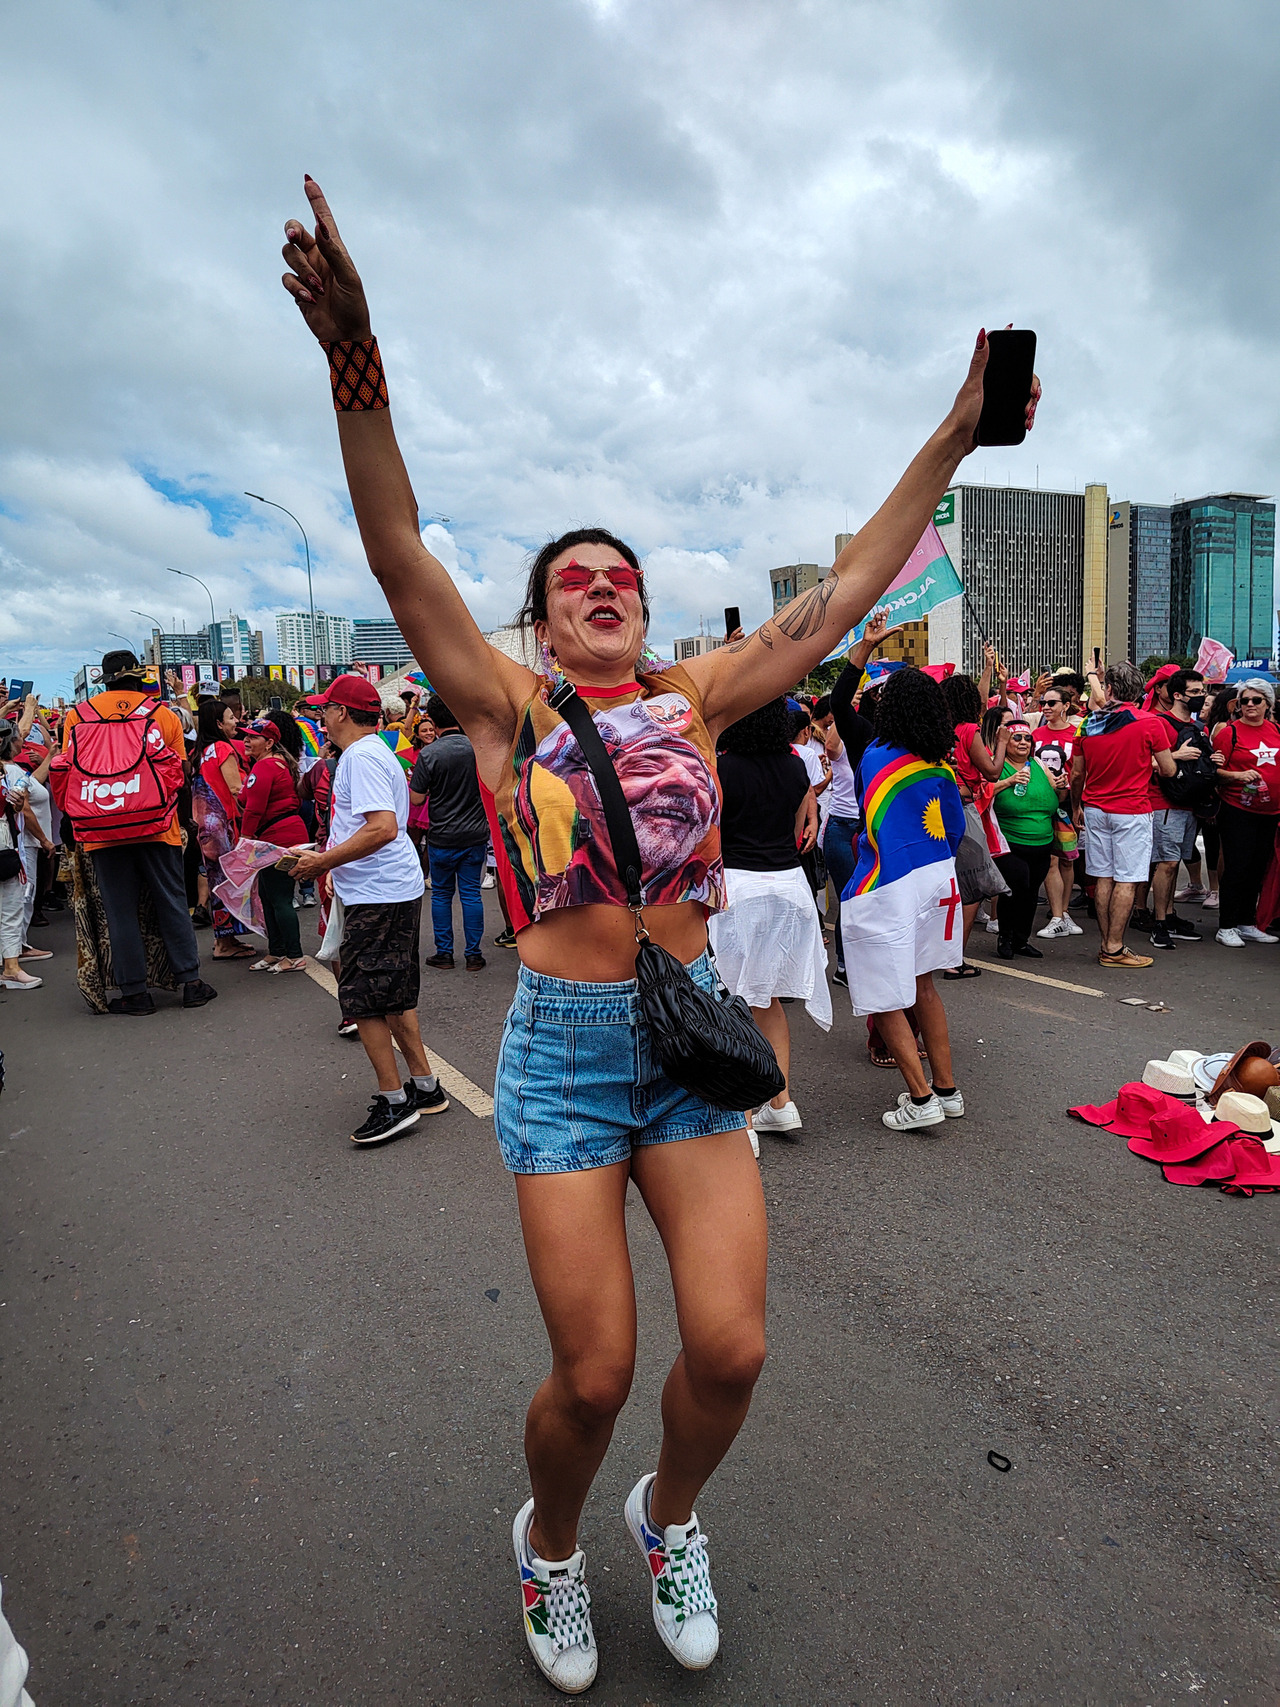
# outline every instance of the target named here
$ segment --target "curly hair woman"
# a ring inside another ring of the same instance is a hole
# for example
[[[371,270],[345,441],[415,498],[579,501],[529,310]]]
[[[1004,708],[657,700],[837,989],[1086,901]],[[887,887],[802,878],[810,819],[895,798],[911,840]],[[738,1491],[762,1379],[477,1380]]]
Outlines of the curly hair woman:
[[[841,925],[854,1013],[874,1015],[879,1035],[887,1045],[908,1087],[882,1119],[887,1127],[904,1131],[924,1130],[965,1114],[963,1099],[955,1085],[945,1011],[932,980],[935,970],[959,965],[962,955],[961,897],[956,881],[955,853],[965,833],[965,814],[954,775],[947,762],[954,743],[953,724],[938,683],[912,666],[892,674],[882,689],[875,720],[875,736],[858,763],[857,784],[863,824],[858,861],[842,902]],[[921,1065],[916,1037],[904,1011],[912,1007],[931,1069],[932,1089]]]
[[[637,930],[583,753],[550,698],[574,684],[614,762],[640,845],[643,914],[649,933],[711,991],[706,922],[725,899],[714,747],[718,733],[800,680],[874,604],[913,551],[962,458],[974,448],[988,346],[982,333],[957,400],[881,508],[840,553],[829,575],[751,634],[659,674],[645,648],[645,579],[635,552],[603,529],[580,529],[548,542],[532,563],[526,607],[541,652],[537,671],[503,655],[486,642],[449,573],[423,544],[416,501],[397,443],[363,285],[318,184],[305,180],[314,228],[287,221],[284,284],[327,356],[350,495],[369,564],[411,649],[472,740],[522,964],[500,1048],[494,1126],[515,1189],[530,1269],[551,1344],[552,1369],[532,1399],[524,1437],[533,1493],[512,1524],[526,1640],[539,1670],[567,1694],[588,1688],[598,1666],[578,1520],[632,1382],[637,1314],[624,1211],[633,1180],[664,1241],[683,1343],[664,1387],[658,1468],[641,1475],[624,1505],[624,1521],[644,1560],[646,1591],[659,1638],[681,1666],[704,1669],[719,1650],[717,1606],[694,1502],[741,1429],[764,1356],[766,1209],[742,1114],[717,1108],[670,1082],[653,1060],[634,976]]]
[[[721,842],[725,874],[726,908],[709,919],[710,938],[720,972],[730,990],[747,1001],[759,1028],[770,1041],[787,1082],[781,1093],[755,1113],[751,1129],[784,1135],[799,1131],[802,1123],[790,1091],[790,1032],[782,997],[798,998],[823,1031],[831,1029],[832,1010],[820,921],[800,857],[817,841],[818,811],[808,772],[791,745],[792,720],[784,698],[774,699],[724,730],[719,739],[717,765],[722,799]]]

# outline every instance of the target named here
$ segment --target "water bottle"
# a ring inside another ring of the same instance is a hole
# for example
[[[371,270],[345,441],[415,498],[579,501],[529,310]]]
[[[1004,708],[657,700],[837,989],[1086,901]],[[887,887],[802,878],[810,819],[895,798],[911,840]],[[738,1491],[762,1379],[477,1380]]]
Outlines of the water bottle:
[[[1012,792],[1015,797],[1025,797],[1027,790],[1027,782],[1016,781],[1013,786]]]

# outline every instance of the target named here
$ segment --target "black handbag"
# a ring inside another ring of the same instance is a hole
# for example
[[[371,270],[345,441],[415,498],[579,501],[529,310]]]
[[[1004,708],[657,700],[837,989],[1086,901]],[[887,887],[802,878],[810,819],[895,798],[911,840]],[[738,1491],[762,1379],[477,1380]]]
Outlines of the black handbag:
[[[10,880],[19,876],[23,870],[19,848],[19,834],[13,809],[6,802],[2,810],[13,843],[12,848],[0,849],[0,881]]]
[[[669,1079],[715,1106],[746,1112],[782,1093],[786,1083],[771,1046],[753,1021],[749,1005],[740,997],[731,995],[717,976],[718,992],[706,992],[693,982],[686,967],[665,949],[651,941],[643,922],[640,855],[631,816],[617,773],[589,711],[567,680],[548,699],[570,728],[596,781],[615,862],[628,896],[628,906],[634,917],[638,948],[635,963],[641,1010],[658,1063]]]

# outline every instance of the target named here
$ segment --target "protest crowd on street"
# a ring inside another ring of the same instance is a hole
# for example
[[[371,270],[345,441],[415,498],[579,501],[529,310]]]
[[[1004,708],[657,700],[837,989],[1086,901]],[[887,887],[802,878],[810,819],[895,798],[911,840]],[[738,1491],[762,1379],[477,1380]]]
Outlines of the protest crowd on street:
[[[77,986],[102,1023],[145,1022],[158,1058],[169,1026],[194,1026],[230,980],[329,978],[338,1000],[329,1047],[350,1052],[351,1109],[334,1109],[333,1142],[376,1151],[452,1110],[418,1021],[510,953],[519,967],[498,1050],[492,1116],[552,1354],[525,1423],[529,1499],[507,1515],[525,1642],[542,1676],[566,1694],[590,1687],[599,1661],[579,1519],[631,1388],[638,1332],[623,1210],[633,1183],[665,1247],[682,1337],[662,1394],[661,1452],[635,1483],[619,1516],[641,1557],[651,1619],[674,1664],[699,1672],[715,1661],[722,1639],[707,1539],[695,1508],[746,1419],[765,1356],[766,1217],[760,1145],[803,1143],[807,1087],[793,1071],[794,1026],[831,1027],[848,1002],[867,1061],[891,1074],[874,1120],[904,1146],[946,1144],[950,1122],[984,1119],[947,1019],[994,972],[1048,976],[1065,944],[1087,938],[1098,976],[1159,999],[1164,957],[1200,955],[1206,980],[1280,946],[1280,730],[1272,674],[1235,669],[1210,642],[1198,663],[1143,672],[1126,658],[1006,658],[988,642],[980,674],[883,658],[895,630],[886,598],[976,438],[989,345],[981,333],[954,403],[879,510],[841,550],[828,576],[756,628],[677,664],[649,650],[645,568],[629,544],[599,526],[566,531],[532,556],[519,617],[532,667],[490,647],[421,534],[361,282],[318,185],[308,178],[309,217],[287,223],[285,284],[328,363],[351,500],[372,571],[420,667],[400,698],[350,671],[299,697],[247,710],[235,681],[193,685],[122,649],[101,656],[101,690],[62,708],[9,698],[0,721],[0,988],[27,1005],[44,999],[55,915],[73,913]],[[1119,1135],[1174,1182],[1244,1198],[1280,1189],[1280,1048],[1242,1035],[1135,1064],[1110,1101],[1073,1108],[1078,1123]],[[811,672],[834,657],[839,670],[826,692],[809,691]],[[503,921],[486,941],[486,891]]]

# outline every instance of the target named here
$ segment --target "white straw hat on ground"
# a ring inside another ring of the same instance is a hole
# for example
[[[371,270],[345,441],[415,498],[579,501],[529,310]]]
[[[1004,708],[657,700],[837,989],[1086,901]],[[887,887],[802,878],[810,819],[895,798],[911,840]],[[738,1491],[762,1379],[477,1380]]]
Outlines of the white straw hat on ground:
[[[1232,1091],[1224,1091],[1219,1098],[1216,1108],[1216,1118],[1236,1125],[1244,1133],[1269,1139],[1275,1136],[1275,1125],[1267,1105],[1262,1099],[1247,1093]]]
[[[1195,1094],[1195,1081],[1189,1066],[1171,1056],[1168,1060],[1151,1060],[1147,1062],[1142,1075],[1143,1084],[1172,1096],[1190,1098]],[[1195,1052],[1178,1052],[1192,1056]]]

